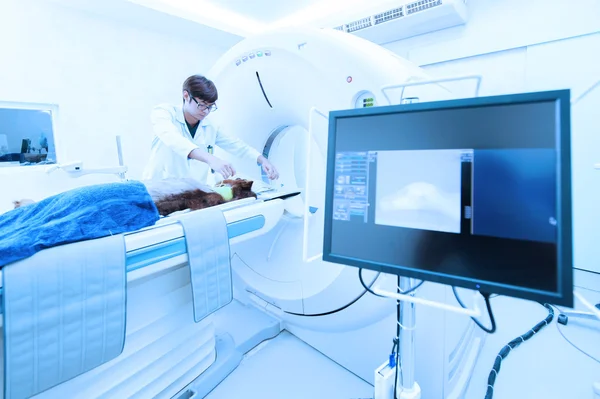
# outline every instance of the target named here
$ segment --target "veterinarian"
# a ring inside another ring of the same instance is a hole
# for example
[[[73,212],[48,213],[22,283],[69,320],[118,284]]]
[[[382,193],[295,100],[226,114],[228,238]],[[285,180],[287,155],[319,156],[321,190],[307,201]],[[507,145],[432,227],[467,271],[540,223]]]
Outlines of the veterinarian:
[[[217,109],[218,92],[213,82],[202,75],[192,75],[183,82],[183,102],[182,106],[160,105],[154,107],[151,116],[154,137],[151,146],[151,154],[143,174],[143,180],[173,178],[192,178],[206,184],[209,171],[214,171],[226,179],[237,173],[233,165],[213,155],[214,145],[239,158],[249,158],[257,162],[272,181],[280,177],[275,167],[259,152],[238,138],[229,136],[206,120],[209,113]]]

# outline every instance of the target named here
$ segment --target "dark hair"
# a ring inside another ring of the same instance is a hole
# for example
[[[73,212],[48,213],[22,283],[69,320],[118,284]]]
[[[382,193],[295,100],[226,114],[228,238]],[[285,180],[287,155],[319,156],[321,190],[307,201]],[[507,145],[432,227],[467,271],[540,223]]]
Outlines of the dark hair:
[[[197,210],[223,204],[227,201],[218,193],[214,192],[205,192],[199,189],[194,190],[187,190],[180,193],[169,195],[163,198],[153,200],[158,210],[160,215],[165,216],[178,211],[187,210],[185,209]]]
[[[188,92],[190,96],[199,98],[204,101],[208,103],[215,103],[218,98],[218,93],[216,87],[212,81],[201,75],[194,75],[187,78],[183,84],[183,90]]]

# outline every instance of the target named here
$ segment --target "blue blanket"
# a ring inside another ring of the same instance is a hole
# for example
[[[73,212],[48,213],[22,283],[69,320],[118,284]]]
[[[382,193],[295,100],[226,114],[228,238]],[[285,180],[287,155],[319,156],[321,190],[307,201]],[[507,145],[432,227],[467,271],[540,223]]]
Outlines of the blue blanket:
[[[158,211],[145,186],[139,182],[131,182],[100,184],[71,190],[45,199],[40,202],[21,207],[0,215],[0,267],[28,257],[46,248],[133,231],[156,224],[160,217]]]

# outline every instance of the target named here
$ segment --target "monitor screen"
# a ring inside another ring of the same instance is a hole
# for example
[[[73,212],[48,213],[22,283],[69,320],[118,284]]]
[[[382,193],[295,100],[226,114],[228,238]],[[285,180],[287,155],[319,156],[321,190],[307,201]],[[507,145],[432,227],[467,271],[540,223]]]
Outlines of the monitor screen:
[[[323,260],[327,261],[487,292],[567,306],[573,306],[570,158],[570,90],[465,99],[330,112],[330,116]]]

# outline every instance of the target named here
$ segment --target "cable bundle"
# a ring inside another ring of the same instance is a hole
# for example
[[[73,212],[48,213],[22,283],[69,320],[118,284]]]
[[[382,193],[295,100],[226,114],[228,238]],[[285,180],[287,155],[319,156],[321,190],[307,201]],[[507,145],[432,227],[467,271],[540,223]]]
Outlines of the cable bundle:
[[[547,308],[549,312],[548,316],[543,320],[537,324],[530,330],[526,333],[518,337],[511,341],[501,349],[495,360],[493,368],[488,377],[488,385],[485,399],[492,399],[493,395],[493,389],[497,375],[499,374],[502,360],[507,357],[511,350],[515,348],[532,337],[543,328],[553,321],[554,315],[554,309],[548,304],[542,305]]]

